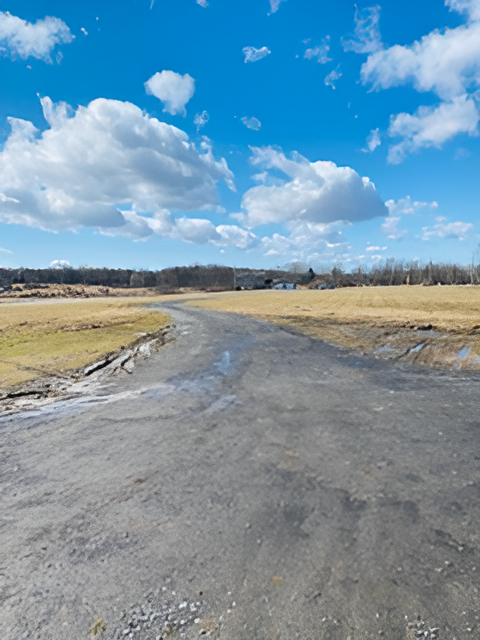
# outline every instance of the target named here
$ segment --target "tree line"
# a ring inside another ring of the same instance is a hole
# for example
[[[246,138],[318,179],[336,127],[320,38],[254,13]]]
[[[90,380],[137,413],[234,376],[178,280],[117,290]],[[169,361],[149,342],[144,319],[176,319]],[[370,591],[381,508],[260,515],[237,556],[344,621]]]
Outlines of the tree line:
[[[480,284],[480,266],[472,264],[468,266],[448,263],[422,263],[418,261],[406,262],[390,258],[371,267],[358,267],[353,270],[347,270],[338,265],[331,270],[316,275],[313,281],[314,271],[299,263],[292,263],[281,270],[236,269],[220,265],[198,265],[169,268],[157,271],[124,269],[94,268],[88,266],[38,269],[21,268],[17,269],[0,268],[0,287],[4,288],[16,285],[50,285],[54,284],[103,286],[113,288],[155,288],[162,292],[174,291],[180,288],[204,288],[230,290],[237,287],[237,274],[251,273],[258,280],[281,279],[299,284],[305,284],[312,281],[312,286],[321,281],[340,287],[351,286],[387,286],[410,285],[455,285]]]
[[[471,264],[466,266],[453,263],[422,263],[418,261],[407,262],[390,258],[369,268],[359,267],[349,273],[338,266],[333,268],[331,272],[327,274],[328,281],[337,286],[382,286],[421,285],[429,286],[438,285],[463,285],[480,284],[480,265]]]
[[[16,285],[50,285],[54,284],[71,285],[86,285],[101,286],[113,288],[156,288],[162,290],[166,290],[182,288],[208,288],[206,287],[233,289],[234,279],[234,272],[233,268],[218,265],[193,265],[195,266],[167,268],[159,271],[82,267],[75,268],[71,267],[38,269],[21,268],[17,269],[0,268],[0,287],[8,287]]]

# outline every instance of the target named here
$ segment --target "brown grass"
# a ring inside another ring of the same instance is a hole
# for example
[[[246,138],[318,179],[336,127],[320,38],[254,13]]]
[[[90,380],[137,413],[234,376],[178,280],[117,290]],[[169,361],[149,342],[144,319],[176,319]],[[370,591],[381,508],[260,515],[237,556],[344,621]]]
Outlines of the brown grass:
[[[171,318],[166,314],[146,308],[143,304],[161,299],[146,299],[124,300],[118,298],[113,300],[68,301],[53,304],[39,302],[35,303],[5,304],[0,305],[0,387],[5,387],[54,374],[63,374],[82,367],[123,346],[129,346],[145,333],[152,333],[171,323]]]
[[[196,306],[251,315],[258,317],[307,317],[371,323],[376,324],[421,324],[430,323],[441,329],[452,331],[464,331],[480,324],[480,287],[456,286],[440,287],[405,286],[401,287],[368,287],[339,289],[331,291],[262,291],[238,292],[218,295],[211,299],[190,303]]]

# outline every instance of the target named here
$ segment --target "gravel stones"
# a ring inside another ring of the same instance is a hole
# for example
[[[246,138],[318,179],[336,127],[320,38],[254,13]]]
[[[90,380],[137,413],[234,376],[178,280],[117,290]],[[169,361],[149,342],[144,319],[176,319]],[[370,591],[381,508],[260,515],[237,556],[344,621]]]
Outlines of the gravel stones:
[[[192,638],[201,636],[212,636],[212,631],[208,629],[202,629],[202,621],[201,616],[202,602],[191,599],[166,599],[159,603],[150,598],[145,603],[133,605],[130,610],[122,612],[120,616],[122,622],[114,632],[112,637],[116,640],[124,639],[147,640],[164,640],[176,633],[175,637],[186,638]]]
[[[419,616],[416,622],[407,622],[407,638],[409,639],[439,640],[439,628],[435,627],[429,627]]]

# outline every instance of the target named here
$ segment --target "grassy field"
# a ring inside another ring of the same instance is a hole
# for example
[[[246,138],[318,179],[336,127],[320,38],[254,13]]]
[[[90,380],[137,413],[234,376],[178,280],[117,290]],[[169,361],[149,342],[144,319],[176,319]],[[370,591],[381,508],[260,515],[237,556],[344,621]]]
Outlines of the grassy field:
[[[108,353],[133,343],[144,333],[154,332],[171,323],[171,318],[165,313],[154,311],[143,306],[145,302],[153,302],[153,298],[126,300],[118,299],[110,300],[67,301],[54,303],[40,303],[0,304],[0,389],[51,374],[64,373],[82,367]]]
[[[477,368],[480,351],[480,287],[458,286],[438,287],[405,286],[401,287],[377,287],[349,288],[326,291],[256,291],[221,294],[211,298],[189,302],[194,306],[249,315],[295,329],[330,342],[371,352],[388,343],[400,351],[417,346],[420,341],[417,329],[431,325],[441,335],[428,338],[426,342],[435,343],[435,348],[419,352],[415,358],[426,363],[442,365],[456,363],[456,353],[467,345],[470,355],[462,361],[462,368],[470,364],[473,368]]]

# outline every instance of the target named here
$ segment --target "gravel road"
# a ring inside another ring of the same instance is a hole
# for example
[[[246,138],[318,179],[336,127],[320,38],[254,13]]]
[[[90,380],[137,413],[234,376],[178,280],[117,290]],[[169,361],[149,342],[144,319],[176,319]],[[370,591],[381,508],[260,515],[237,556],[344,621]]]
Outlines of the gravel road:
[[[177,322],[177,339],[135,366],[133,376],[123,371],[81,397],[0,419],[0,639],[37,638],[43,640],[195,638],[207,636],[221,640],[342,640],[434,638],[445,640],[480,639],[480,428],[478,375],[426,370],[363,357],[253,319],[188,308],[171,302],[162,305]]]

